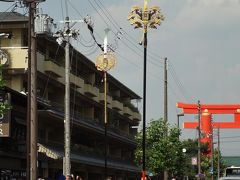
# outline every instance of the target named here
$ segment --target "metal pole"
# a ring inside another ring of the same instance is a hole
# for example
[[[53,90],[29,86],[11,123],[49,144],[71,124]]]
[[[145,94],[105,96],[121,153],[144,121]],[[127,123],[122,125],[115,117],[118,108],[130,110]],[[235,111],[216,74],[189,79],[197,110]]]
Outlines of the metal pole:
[[[211,147],[212,145],[211,149],[212,149],[211,154],[212,158],[211,156],[211,169],[212,173],[211,176],[212,180],[214,180],[214,149],[213,134],[213,120],[211,115],[211,142],[212,140],[211,144],[212,142]]]
[[[178,130],[180,128],[179,121],[179,114],[177,114],[177,124]]]
[[[168,96],[167,91],[167,58],[164,58],[164,121],[166,125],[167,129],[168,127],[167,128],[168,117],[168,109],[167,94]],[[164,172],[164,180],[167,180],[168,178],[168,172],[166,169]],[[168,136],[168,129],[165,130],[167,130],[167,131],[165,135],[166,136]]]
[[[107,148],[108,143],[107,136],[107,74],[105,70],[104,72],[104,120],[105,136],[105,162],[104,166],[105,170],[105,179],[107,179],[107,174],[108,176],[107,169],[107,153],[108,155]]]
[[[177,125],[178,129],[180,129],[180,125],[179,118],[180,116],[184,116],[184,114],[182,112],[181,114],[177,114]],[[180,139],[180,134],[179,137]]]
[[[218,180],[220,177],[220,130],[218,126]]]
[[[64,163],[63,166],[65,169],[64,173],[66,174],[64,175],[70,175],[71,171],[70,149],[70,80],[69,76],[70,72],[69,51],[69,34],[67,34],[65,38],[66,42],[65,51],[65,119],[64,126],[65,134],[64,132],[65,140],[65,162],[62,163]],[[69,28],[69,17],[66,17],[66,21],[65,24],[67,31],[65,32],[68,32]]]
[[[142,178],[145,180],[145,172],[146,168],[145,159],[145,147],[146,137],[145,132],[146,134],[146,81],[147,65],[147,27],[145,27],[144,34],[144,63],[143,68],[144,66],[143,75],[143,129],[142,146]]]
[[[201,174],[201,144],[200,140],[201,136],[201,118],[200,120],[201,116],[200,118],[201,112],[201,107],[199,99],[198,102],[198,179],[200,179],[199,175]]]
[[[168,97],[167,90],[167,82],[168,84],[167,79],[167,58],[165,58],[164,61],[164,120],[166,124],[168,121],[168,104],[167,100],[168,102],[167,97],[168,99],[167,95]]]

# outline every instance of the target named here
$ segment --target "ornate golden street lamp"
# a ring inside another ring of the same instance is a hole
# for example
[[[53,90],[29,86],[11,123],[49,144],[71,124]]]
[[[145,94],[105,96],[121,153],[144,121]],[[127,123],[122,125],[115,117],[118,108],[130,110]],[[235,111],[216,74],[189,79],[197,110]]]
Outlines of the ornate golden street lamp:
[[[143,87],[143,126],[142,147],[142,179],[145,180],[145,166],[146,168],[145,161],[145,143],[146,135],[145,137],[146,125],[146,83],[147,57],[147,34],[148,28],[152,28],[156,29],[158,24],[159,25],[160,25],[164,19],[164,17],[160,12],[160,8],[156,6],[152,7],[153,8],[148,8],[147,0],[144,0],[144,7],[143,9],[137,6],[133,6],[130,13],[128,17],[128,19],[135,29],[138,28],[142,28],[144,36],[143,40],[144,50],[144,58]]]
[[[113,53],[112,52],[108,52],[107,43],[107,35],[110,29],[107,28],[108,29],[105,29],[104,47],[104,53],[99,55],[97,58],[95,65],[98,70],[103,72],[104,74],[104,120],[105,138],[105,166],[104,164],[105,170],[105,180],[107,177],[107,122],[108,124],[107,117],[107,71],[108,71],[114,67],[116,63],[116,59]]]

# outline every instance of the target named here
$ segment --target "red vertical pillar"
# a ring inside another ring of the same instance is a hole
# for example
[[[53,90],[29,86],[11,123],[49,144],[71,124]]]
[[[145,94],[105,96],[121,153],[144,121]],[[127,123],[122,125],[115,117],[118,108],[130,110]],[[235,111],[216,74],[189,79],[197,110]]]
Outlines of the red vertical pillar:
[[[211,114],[207,111],[209,110],[205,109],[202,114],[201,117],[201,130],[202,134],[201,143],[208,143],[208,150],[207,155],[211,155],[212,148],[211,144],[212,146],[212,135],[211,118]]]

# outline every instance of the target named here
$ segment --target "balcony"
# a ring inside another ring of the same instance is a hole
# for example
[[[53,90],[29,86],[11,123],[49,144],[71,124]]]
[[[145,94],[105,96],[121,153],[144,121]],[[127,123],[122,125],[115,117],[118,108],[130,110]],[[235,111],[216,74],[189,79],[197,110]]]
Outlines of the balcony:
[[[84,88],[84,80],[79,77],[76,76],[72,74],[70,74],[70,83],[71,83],[77,86],[77,88]]]
[[[123,108],[123,114],[130,117],[131,115],[132,117],[132,112],[130,108],[125,106]]]
[[[123,109],[123,104],[117,100],[112,100],[112,108],[118,110],[118,111],[122,111]]]
[[[109,108],[112,108],[112,97],[108,95],[107,96],[107,103]],[[99,93],[99,101],[105,102],[104,101],[104,93]]]
[[[133,112],[132,119],[137,121],[141,121],[141,114],[138,112]]]
[[[28,66],[28,49],[26,48],[24,49],[18,48],[16,49],[4,49],[2,50],[6,51],[9,56],[9,59],[7,63],[6,61],[6,69],[8,69],[10,70],[9,73],[13,73],[11,74],[18,73],[23,73],[27,70]]]
[[[65,72],[63,67],[58,66],[58,65],[51,61],[44,61],[43,64],[43,69],[46,74],[52,74],[50,75],[56,77],[54,78],[59,78],[64,77],[64,72]]]
[[[84,87],[84,93],[89,96],[92,97],[97,97],[99,94],[99,89],[95,87],[90,84],[86,84],[85,82]]]

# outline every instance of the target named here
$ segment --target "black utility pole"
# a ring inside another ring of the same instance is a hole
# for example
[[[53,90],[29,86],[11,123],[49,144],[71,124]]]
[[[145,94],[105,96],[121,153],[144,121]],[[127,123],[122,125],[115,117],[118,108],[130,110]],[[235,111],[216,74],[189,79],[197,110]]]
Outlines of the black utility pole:
[[[28,113],[27,134],[28,132],[27,139],[28,143],[27,148],[28,148],[27,153],[27,169],[28,175],[27,179],[28,179],[32,180],[37,179],[37,137],[38,131],[37,133],[38,128],[37,111],[36,87],[37,78],[36,74],[37,70],[36,55],[36,37],[34,27],[34,18],[36,7],[36,2],[33,0],[26,0],[27,5],[28,3],[29,11],[29,21],[28,32],[29,30],[28,36],[29,40],[27,41],[29,42],[28,47],[28,107],[27,109]]]

